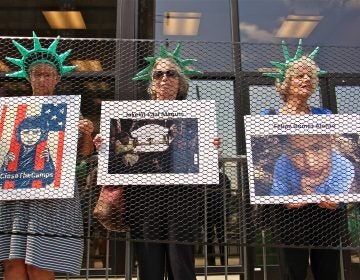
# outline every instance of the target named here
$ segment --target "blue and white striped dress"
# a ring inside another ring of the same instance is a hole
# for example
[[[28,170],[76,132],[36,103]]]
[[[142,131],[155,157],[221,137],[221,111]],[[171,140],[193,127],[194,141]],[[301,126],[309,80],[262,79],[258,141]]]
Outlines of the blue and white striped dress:
[[[26,264],[30,264],[45,270],[79,275],[82,261],[83,251],[83,222],[81,212],[79,196],[76,188],[75,197],[70,199],[50,199],[30,200],[0,201],[0,262],[9,259],[24,259]]]

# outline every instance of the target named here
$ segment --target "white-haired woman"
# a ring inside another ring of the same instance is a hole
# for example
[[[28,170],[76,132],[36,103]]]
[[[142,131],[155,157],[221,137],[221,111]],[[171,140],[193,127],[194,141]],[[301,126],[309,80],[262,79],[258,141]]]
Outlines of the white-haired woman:
[[[279,237],[282,244],[290,247],[280,249],[280,264],[282,272],[282,280],[305,280],[309,263],[309,257],[312,271],[316,280],[336,280],[339,272],[339,251],[335,249],[309,249],[309,247],[333,247],[338,246],[345,213],[344,209],[338,203],[331,200],[328,196],[324,195],[318,203],[310,204],[305,202],[289,203],[271,208],[275,212],[271,214],[275,217],[275,235]],[[273,65],[279,68],[278,72],[265,73],[265,75],[276,78],[275,85],[277,90],[284,102],[283,106],[278,109],[270,108],[263,110],[263,115],[277,114],[288,115],[327,114],[332,114],[329,109],[309,106],[309,100],[316,90],[319,80],[318,75],[324,73],[313,60],[318,50],[318,47],[308,56],[302,55],[301,40],[294,58],[290,57],[284,42],[283,47],[286,63],[272,62]],[[290,163],[282,165],[276,164],[272,184],[278,186],[287,186],[293,174],[281,178],[275,174],[285,173]],[[316,173],[307,172],[299,179],[300,189],[315,189],[319,184],[319,177],[312,175]],[[292,246],[301,246],[304,248],[290,248]]]

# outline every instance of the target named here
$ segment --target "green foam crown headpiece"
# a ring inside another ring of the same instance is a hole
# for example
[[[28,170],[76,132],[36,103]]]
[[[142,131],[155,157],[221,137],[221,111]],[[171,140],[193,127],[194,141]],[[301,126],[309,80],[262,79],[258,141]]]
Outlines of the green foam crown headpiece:
[[[299,39],[298,46],[294,57],[290,57],[290,56],[287,45],[286,45],[285,41],[282,41],[282,47],[284,58],[285,58],[285,62],[281,62],[271,61],[270,62],[273,66],[279,69],[279,71],[275,72],[266,72],[262,75],[272,77],[278,79],[278,81],[282,83],[285,79],[286,70],[288,69],[290,64],[301,59],[303,55],[302,52],[303,51],[302,46],[302,39]],[[317,54],[319,50],[319,47],[316,47],[312,52],[307,58],[313,60]],[[318,75],[324,74],[328,73],[324,70],[320,70],[319,68]]]
[[[55,39],[47,49],[42,47],[38,38],[34,31],[33,34],[33,42],[34,46],[32,50],[28,50],[15,40],[11,40],[23,57],[20,59],[5,57],[8,61],[20,67],[22,70],[5,75],[9,77],[24,78],[29,79],[29,69],[34,65],[40,63],[47,63],[51,65],[56,69],[60,76],[66,73],[71,71],[77,67],[75,66],[64,66],[63,63],[69,55],[71,51],[70,49],[62,54],[57,54],[56,51],[60,36]]]
[[[145,59],[149,64],[146,68],[137,73],[133,79],[134,80],[136,81],[141,80],[146,80],[151,81],[152,79],[151,73],[155,63],[159,58],[172,58],[177,64],[185,76],[186,75],[192,75],[201,74],[204,72],[197,70],[190,69],[187,67],[197,61],[196,59],[183,59],[180,57],[180,53],[181,45],[179,42],[173,52],[169,52],[167,51],[165,46],[161,44],[160,47],[160,52],[158,56],[150,57],[145,58]]]

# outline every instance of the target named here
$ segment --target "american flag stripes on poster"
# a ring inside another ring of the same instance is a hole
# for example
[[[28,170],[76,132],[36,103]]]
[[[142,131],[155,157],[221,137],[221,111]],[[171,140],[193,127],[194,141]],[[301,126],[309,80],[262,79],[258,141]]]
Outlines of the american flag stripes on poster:
[[[31,97],[9,97],[0,99],[0,200],[59,198],[73,197],[76,161],[76,145],[72,145],[77,137],[77,123],[79,118],[80,102],[80,96],[35,96]]]

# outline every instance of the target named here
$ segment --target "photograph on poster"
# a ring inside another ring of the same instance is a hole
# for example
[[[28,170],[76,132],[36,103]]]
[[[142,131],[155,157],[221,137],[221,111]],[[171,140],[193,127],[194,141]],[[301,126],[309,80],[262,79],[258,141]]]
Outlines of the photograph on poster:
[[[348,120],[332,115],[318,117],[300,117],[297,121],[295,117],[278,116],[274,117],[255,118],[263,129],[263,134],[255,133],[251,135],[248,131],[254,132],[254,127],[255,121],[250,121],[247,116],[247,142],[249,169],[249,182],[252,203],[260,204],[308,202],[308,203],[317,202],[325,195],[338,202],[351,202],[360,200],[359,173],[360,150],[357,124],[350,123],[359,117],[350,114]]]
[[[144,173],[144,167],[147,173],[199,173],[198,154],[198,127],[196,118],[175,119],[161,120],[111,119],[110,136],[113,135],[113,141],[110,141],[108,174],[135,174]]]
[[[216,181],[217,153],[210,141],[216,134],[216,123],[214,102],[206,101],[132,101],[118,102],[107,102],[101,106],[106,109],[102,111],[101,132],[102,137],[106,139],[106,147],[102,147],[99,152],[99,159],[101,163],[99,167],[98,184],[111,184],[121,179],[121,184],[161,184],[198,184]],[[106,165],[106,169],[101,167]]]
[[[76,146],[72,145],[71,141],[77,138],[76,128],[79,116],[80,102],[80,96],[33,96],[29,97],[15,97],[1,98],[0,103],[1,116],[0,123],[0,183],[1,189],[0,200],[31,199],[56,198],[68,198],[74,195],[73,182],[75,174],[76,154]]]

